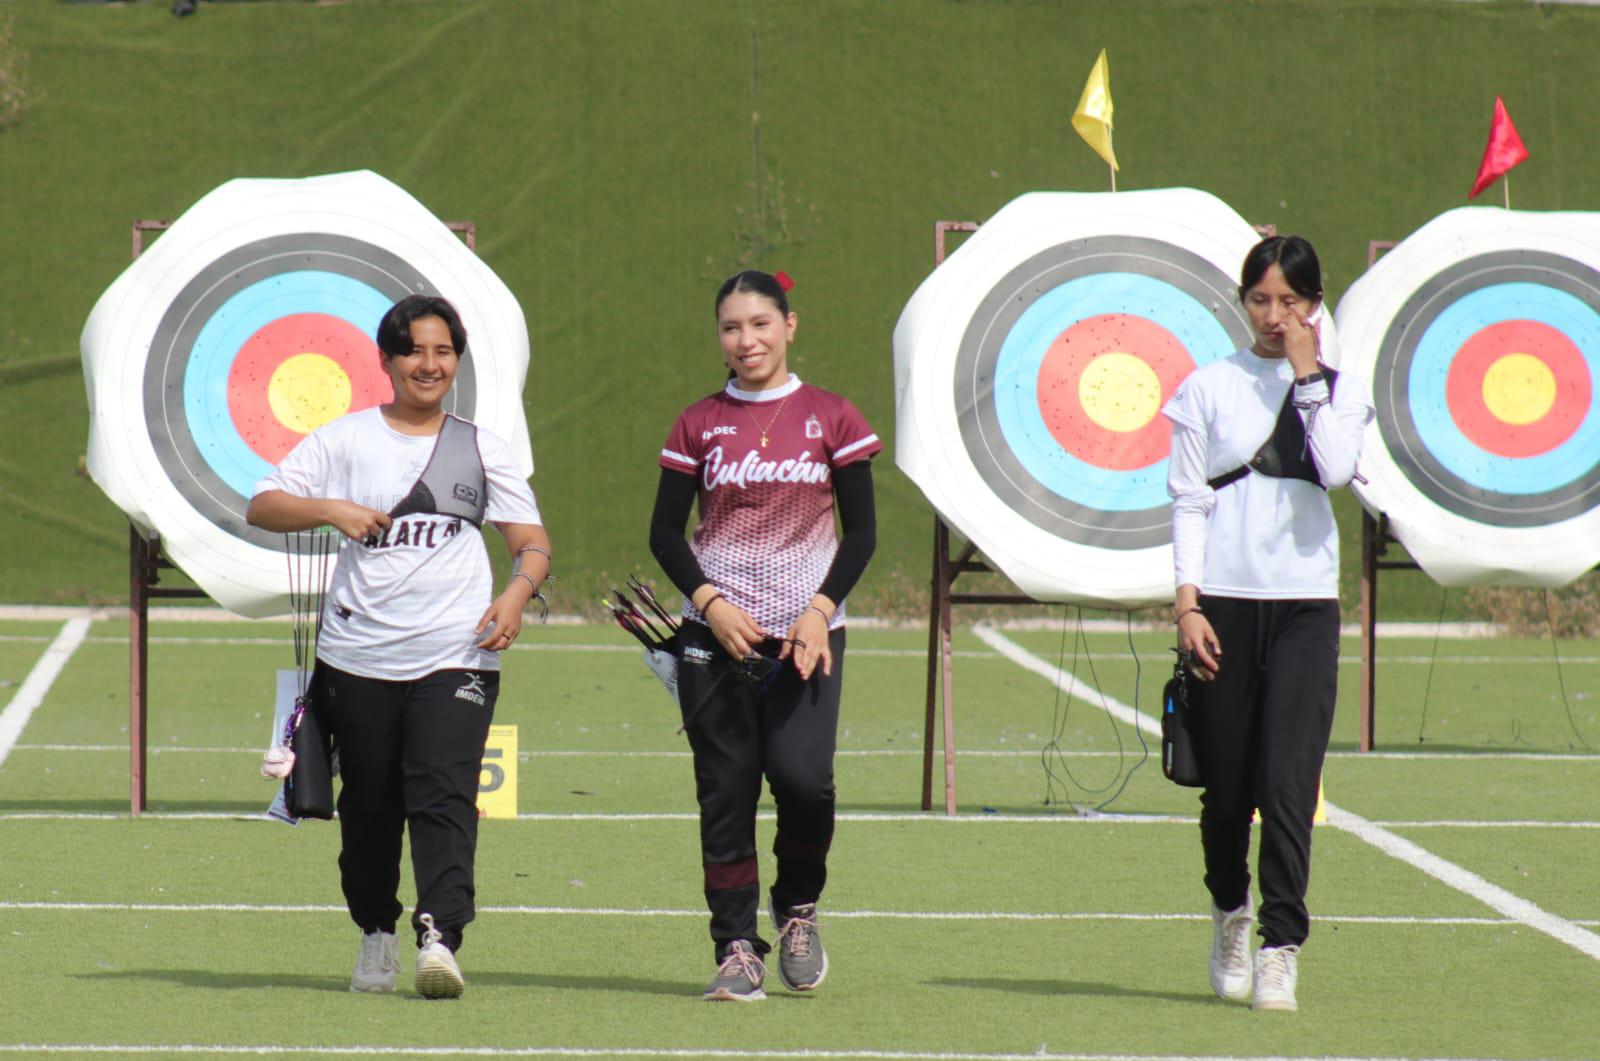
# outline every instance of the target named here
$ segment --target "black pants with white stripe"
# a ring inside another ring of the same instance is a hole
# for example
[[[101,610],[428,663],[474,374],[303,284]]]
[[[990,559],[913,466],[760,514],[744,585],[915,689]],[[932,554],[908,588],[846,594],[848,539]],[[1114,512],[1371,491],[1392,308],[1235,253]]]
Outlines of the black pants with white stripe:
[[[693,756],[698,799],[704,883],[716,960],[723,958],[731,941],[746,940],[763,955],[770,949],[757,930],[760,895],[754,823],[764,775],[770,787],[778,816],[773,850],[778,867],[770,898],[780,909],[817,902],[827,879],[826,859],[834,834],[835,792],[833,773],[846,638],[844,628],[831,630],[832,675],[824,675],[819,664],[809,681],[801,681],[791,661],[784,661],[767,686],[746,679],[706,625],[685,621],[677,637],[680,651],[678,695]],[[760,645],[761,653],[775,658],[781,642],[771,638]]]
[[[318,662],[312,680],[312,705],[338,752],[342,782],[337,804],[342,844],[338,867],[351,918],[365,931],[393,931],[402,909],[398,896],[403,835],[408,826],[417,900],[411,924],[421,939],[421,913],[431,914],[444,944],[454,951],[461,945],[463,929],[475,916],[474,864],[478,825],[476,801],[485,744],[500,683],[498,671],[439,670],[414,681],[394,681],[357,676]]]
[[[1266,946],[1301,945],[1310,933],[1305,897],[1309,880],[1312,822],[1335,708],[1340,616],[1336,600],[1260,600],[1206,596],[1201,603],[1222,647],[1221,669],[1213,682],[1190,681],[1191,725],[1204,784],[1200,827],[1205,858],[1205,883],[1219,909],[1232,910],[1246,902],[1251,882],[1248,860],[1253,813],[1260,808],[1261,830],[1258,870],[1261,902],[1257,917]]]

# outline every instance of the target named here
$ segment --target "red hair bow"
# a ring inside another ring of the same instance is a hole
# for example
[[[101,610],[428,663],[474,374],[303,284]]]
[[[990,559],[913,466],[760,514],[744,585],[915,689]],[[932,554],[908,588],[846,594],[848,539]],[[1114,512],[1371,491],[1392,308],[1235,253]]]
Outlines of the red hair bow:
[[[773,277],[782,290],[787,293],[794,288],[794,281],[786,272],[779,270]]]

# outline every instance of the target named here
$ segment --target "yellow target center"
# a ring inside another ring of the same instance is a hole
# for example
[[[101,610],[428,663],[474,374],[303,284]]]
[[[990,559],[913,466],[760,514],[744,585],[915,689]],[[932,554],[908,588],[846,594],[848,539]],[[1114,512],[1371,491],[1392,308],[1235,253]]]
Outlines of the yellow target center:
[[[1086,366],[1079,380],[1078,397],[1085,412],[1096,425],[1109,431],[1130,432],[1144,428],[1158,413],[1161,399],[1160,380],[1147,362],[1131,354],[1122,352],[1109,352],[1096,358]]]
[[[1485,373],[1482,389],[1484,403],[1491,413],[1502,422],[1514,425],[1532,424],[1547,415],[1555,403],[1557,395],[1557,380],[1547,364],[1539,358],[1523,353],[1510,353],[1496,360]]]
[[[351,381],[345,371],[333,360],[321,354],[301,353],[285,359],[273,372],[268,385],[268,403],[275,417],[286,427],[301,434],[306,434],[349,411],[352,399]]]

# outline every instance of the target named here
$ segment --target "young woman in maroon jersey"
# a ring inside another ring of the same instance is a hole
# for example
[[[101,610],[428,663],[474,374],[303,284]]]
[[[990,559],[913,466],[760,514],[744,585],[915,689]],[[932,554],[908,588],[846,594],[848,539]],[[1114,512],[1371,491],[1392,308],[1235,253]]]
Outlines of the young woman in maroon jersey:
[[[650,532],[651,551],[685,599],[680,633],[679,702],[693,754],[700,813],[704,882],[717,970],[704,998],[741,1001],[762,1000],[767,945],[758,932],[759,883],[755,844],[755,814],[764,774],[777,807],[776,876],[770,895],[781,980],[794,991],[819,987],[829,968],[815,919],[834,827],[833,770],[845,644],[844,601],[876,548],[870,460],[883,446],[854,405],[789,373],[786,356],[798,322],[787,301],[787,277],[746,270],[725,281],[715,299],[717,331],[728,378],[725,388],[687,407],[672,428],[658,461],[662,470]],[[700,520],[690,544],[683,537],[691,506],[698,499]],[[842,534],[834,532],[836,503]]]

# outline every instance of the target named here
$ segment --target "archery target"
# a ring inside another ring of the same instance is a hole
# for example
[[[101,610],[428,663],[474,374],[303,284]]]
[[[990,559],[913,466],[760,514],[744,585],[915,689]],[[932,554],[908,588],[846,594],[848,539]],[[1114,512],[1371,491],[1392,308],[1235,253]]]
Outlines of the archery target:
[[[240,180],[224,185],[197,203],[125,271],[98,302],[85,327],[82,343],[91,401],[89,468],[96,481],[142,530],[161,534],[167,554],[219,603],[248,615],[283,611],[288,587],[283,536],[248,527],[243,516],[254,487],[309,432],[334,418],[388,401],[393,395],[373,338],[379,319],[397,299],[414,292],[440,293],[458,306],[469,340],[445,408],[508,439],[529,473],[533,465],[520,398],[528,359],[525,323],[510,291],[448,229],[401,189],[370,172],[295,181]]]
[[[1600,216],[1589,214],[1533,214],[1471,207],[1439,216],[1383,258],[1347,293],[1338,310],[1351,349],[1360,335],[1361,371],[1371,379],[1377,414],[1364,448],[1363,472],[1371,482],[1357,488],[1367,507],[1388,513],[1397,535],[1422,567],[1443,584],[1507,581],[1556,586],[1580,575],[1600,560],[1600,418],[1593,405],[1596,371],[1600,366]]]
[[[1159,410],[1190,371],[1250,344],[1250,329],[1236,296],[1237,270],[1258,236],[1236,213],[1209,195],[1192,189],[1100,195],[1034,194],[1015,200],[984,225],[924,282],[908,304],[896,328],[897,461],[941,513],[1026,593],[1036,598],[1130,606],[1171,597],[1170,506],[1165,490],[1171,427]]]

